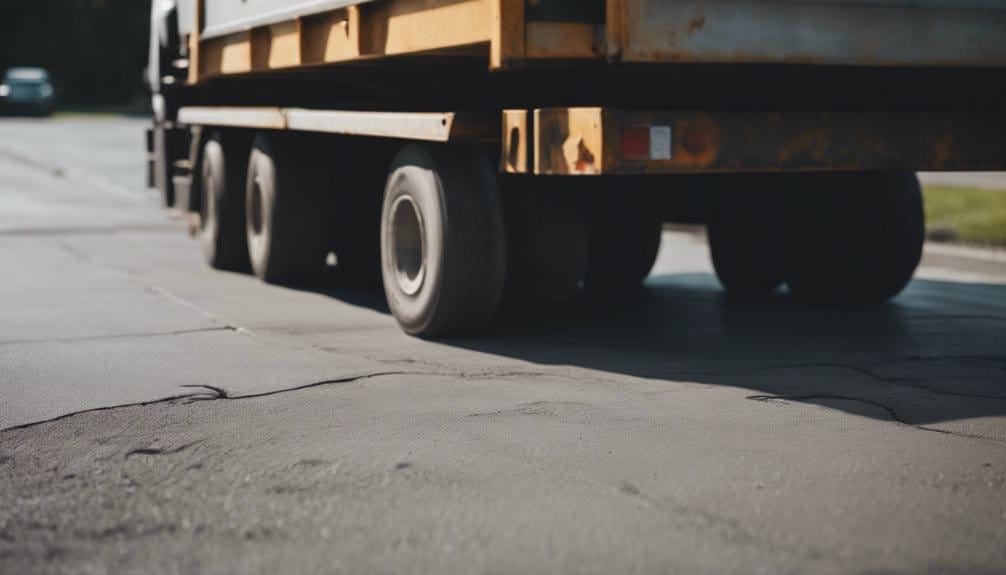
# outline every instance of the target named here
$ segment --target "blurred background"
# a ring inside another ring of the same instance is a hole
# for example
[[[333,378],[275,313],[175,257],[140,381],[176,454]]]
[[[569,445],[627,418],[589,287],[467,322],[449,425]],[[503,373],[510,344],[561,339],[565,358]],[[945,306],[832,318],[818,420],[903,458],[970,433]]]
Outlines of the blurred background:
[[[149,55],[147,50],[150,13],[150,0],[3,0],[0,4],[0,73],[14,67],[40,67],[51,72],[59,109],[142,112],[150,108],[142,76]],[[109,45],[117,48],[109,51]]]

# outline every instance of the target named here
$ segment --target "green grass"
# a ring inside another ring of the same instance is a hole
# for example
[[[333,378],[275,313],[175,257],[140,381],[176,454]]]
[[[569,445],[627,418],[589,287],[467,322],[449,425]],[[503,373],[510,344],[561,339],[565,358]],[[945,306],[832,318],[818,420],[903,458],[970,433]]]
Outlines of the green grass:
[[[925,209],[930,237],[975,244],[1006,246],[1006,190],[1002,191],[959,187],[931,186],[925,188]]]

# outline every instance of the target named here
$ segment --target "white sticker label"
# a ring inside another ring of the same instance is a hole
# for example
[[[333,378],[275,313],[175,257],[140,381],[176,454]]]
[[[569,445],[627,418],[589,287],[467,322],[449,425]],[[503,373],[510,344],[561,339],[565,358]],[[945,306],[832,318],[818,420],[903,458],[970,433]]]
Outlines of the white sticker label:
[[[670,160],[672,157],[672,131],[670,126],[650,126],[650,160]]]

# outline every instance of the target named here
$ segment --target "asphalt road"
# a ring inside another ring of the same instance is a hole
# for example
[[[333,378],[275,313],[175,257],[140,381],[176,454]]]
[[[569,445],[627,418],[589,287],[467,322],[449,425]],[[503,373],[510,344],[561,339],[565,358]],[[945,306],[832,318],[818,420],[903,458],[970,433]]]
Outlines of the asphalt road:
[[[712,276],[702,236],[668,232],[658,265],[642,294],[624,301],[585,300],[547,313],[510,314],[480,339],[432,343],[408,338],[399,331],[378,294],[349,290],[331,281],[310,291],[264,285],[247,276],[209,271],[196,244],[143,187],[142,120],[79,118],[44,121],[0,119],[0,553],[1,573],[231,573],[1003,573],[1006,565],[1006,255],[931,247],[918,279],[890,305],[860,310],[804,308],[783,295],[761,305],[725,300]]]

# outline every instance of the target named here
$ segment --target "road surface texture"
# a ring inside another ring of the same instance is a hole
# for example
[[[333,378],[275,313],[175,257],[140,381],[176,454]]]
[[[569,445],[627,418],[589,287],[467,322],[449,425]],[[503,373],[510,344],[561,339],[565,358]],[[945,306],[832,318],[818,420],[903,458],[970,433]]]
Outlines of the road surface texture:
[[[197,245],[143,187],[142,120],[83,118],[0,121],[0,466],[0,573],[85,573],[1003,573],[1006,569],[1006,257],[997,253],[933,247],[916,282],[890,305],[859,310],[807,308],[781,295],[764,304],[726,300],[711,273],[702,236],[669,232],[657,268],[642,294],[622,301],[584,300],[552,312],[510,314],[486,336],[466,341],[424,342],[402,335],[378,294],[345,289],[332,281],[311,291],[264,285],[247,276],[209,271]]]

